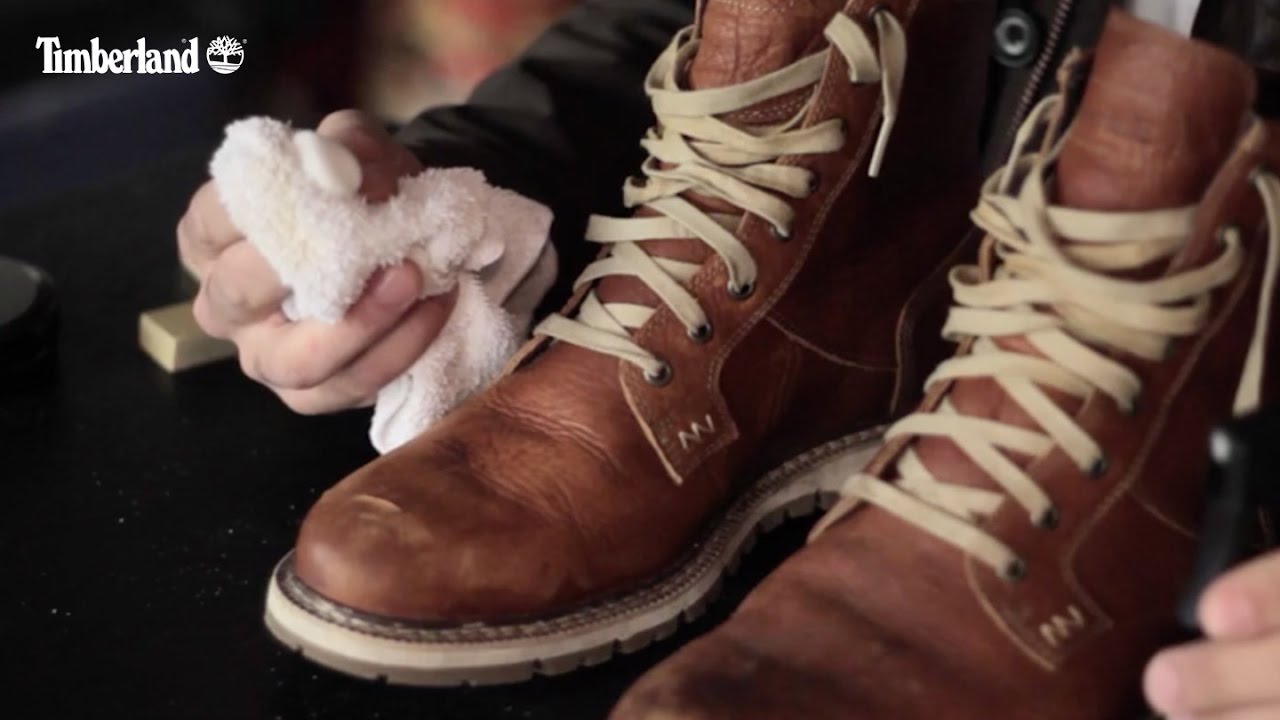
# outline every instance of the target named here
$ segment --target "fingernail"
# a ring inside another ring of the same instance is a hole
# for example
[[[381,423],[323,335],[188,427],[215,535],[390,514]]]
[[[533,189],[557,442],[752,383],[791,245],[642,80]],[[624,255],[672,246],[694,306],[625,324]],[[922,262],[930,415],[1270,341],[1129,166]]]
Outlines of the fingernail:
[[[393,268],[384,272],[374,288],[374,299],[380,304],[390,308],[399,309],[407,306],[415,300],[415,290],[413,281],[408,273]]]
[[[362,169],[356,157],[351,152],[338,142],[310,131],[299,131],[292,137],[303,170],[316,185],[327,192],[341,196],[354,195],[362,184]]]
[[[1146,690],[1150,704],[1159,709],[1167,709],[1177,707],[1179,703],[1179,696],[1181,692],[1181,680],[1173,662],[1166,657],[1157,657],[1148,672],[1146,680]]]

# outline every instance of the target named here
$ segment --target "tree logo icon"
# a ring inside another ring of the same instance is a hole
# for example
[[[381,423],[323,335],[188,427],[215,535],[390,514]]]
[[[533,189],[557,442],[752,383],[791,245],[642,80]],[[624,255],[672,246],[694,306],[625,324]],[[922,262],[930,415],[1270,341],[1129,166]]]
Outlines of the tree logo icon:
[[[220,74],[229,74],[237,70],[243,62],[244,54],[242,42],[228,36],[220,36],[211,41],[206,51],[206,59],[211,69]]]

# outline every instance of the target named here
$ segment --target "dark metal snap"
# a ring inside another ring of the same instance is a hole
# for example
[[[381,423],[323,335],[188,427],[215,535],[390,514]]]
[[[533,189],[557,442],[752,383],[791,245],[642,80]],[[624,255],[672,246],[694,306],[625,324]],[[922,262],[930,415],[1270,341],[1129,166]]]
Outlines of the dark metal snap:
[[[1039,26],[1035,18],[1028,12],[1020,8],[1007,8],[999,14],[994,29],[993,53],[997,62],[1008,68],[1022,68],[1031,63],[1038,55],[1041,49],[1042,40]]]

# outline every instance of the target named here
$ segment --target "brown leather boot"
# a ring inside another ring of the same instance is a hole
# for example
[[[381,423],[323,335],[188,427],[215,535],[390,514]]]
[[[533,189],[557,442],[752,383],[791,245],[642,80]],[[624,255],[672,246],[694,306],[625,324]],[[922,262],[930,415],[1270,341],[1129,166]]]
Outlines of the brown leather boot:
[[[275,635],[321,663],[355,674],[417,684],[505,682],[596,663],[672,632],[680,618],[696,615],[758,525],[807,512],[868,460],[887,421],[914,405],[923,370],[944,356],[938,331],[946,309],[945,274],[970,230],[966,217],[976,185],[977,149],[992,1],[988,0],[801,0],[786,3],[709,0],[700,9],[699,25],[679,34],[647,79],[659,125],[644,141],[652,157],[625,190],[633,219],[593,218],[587,236],[610,249],[580,277],[578,294],[564,312],[543,323],[506,376],[417,439],[344,480],[316,503],[270,585],[266,618]]]
[[[1267,309],[1274,305],[1280,234],[1279,128],[1248,116],[1253,90],[1250,69],[1224,51],[1185,39],[1116,11],[1110,17],[1077,113],[1062,94],[1041,105],[1020,134],[1024,144],[1044,136],[1041,151],[1024,150],[986,185],[974,218],[988,233],[977,265],[958,267],[951,275],[956,301],[946,331],[962,341],[958,354],[933,372],[921,408],[889,429],[885,448],[845,487],[846,498],[822,521],[809,544],[762,583],[728,623],[682,650],[640,681],[615,710],[614,720],[786,718],[868,720],[1136,720],[1141,712],[1140,675],[1146,660],[1177,633],[1175,604],[1193,556],[1211,424],[1259,403]]]

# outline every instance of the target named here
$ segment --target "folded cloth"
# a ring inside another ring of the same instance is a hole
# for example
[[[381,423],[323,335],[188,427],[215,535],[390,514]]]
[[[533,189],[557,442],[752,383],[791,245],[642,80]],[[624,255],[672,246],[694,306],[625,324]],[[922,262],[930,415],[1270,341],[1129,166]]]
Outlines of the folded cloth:
[[[547,208],[520,195],[488,185],[482,172],[467,168],[431,169],[399,181],[398,192],[386,202],[370,204],[357,194],[362,178],[359,164],[346,147],[309,131],[298,131],[270,118],[255,117],[232,122],[210,165],[220,199],[233,222],[266,259],[290,293],[282,309],[290,320],[338,321],[361,294],[375,270],[411,260],[423,272],[423,298],[459,289],[453,310],[436,340],[408,371],[378,392],[370,436],[374,446],[383,454],[414,437],[472,393],[491,382],[527,332],[534,308],[556,278],[556,256],[547,239],[552,216]]]

